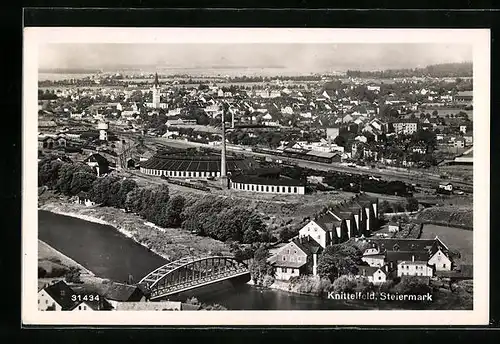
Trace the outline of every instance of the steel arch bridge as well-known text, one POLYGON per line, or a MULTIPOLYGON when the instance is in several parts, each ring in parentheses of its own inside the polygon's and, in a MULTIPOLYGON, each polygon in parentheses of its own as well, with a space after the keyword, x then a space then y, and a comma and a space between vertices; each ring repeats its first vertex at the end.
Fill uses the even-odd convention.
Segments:
POLYGON ((240 276, 250 274, 248 267, 245 263, 238 261, 232 257, 226 256, 193 257, 189 256, 166 264, 156 269, 148 274, 138 283, 146 287, 150 292, 150 299, 153 300, 203 286, 240 276))

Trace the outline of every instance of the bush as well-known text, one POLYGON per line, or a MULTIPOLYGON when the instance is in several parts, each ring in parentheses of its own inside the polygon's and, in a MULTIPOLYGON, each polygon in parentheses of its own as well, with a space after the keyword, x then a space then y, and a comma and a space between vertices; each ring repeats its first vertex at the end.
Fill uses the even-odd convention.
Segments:
POLYGON ((60 265, 57 265, 53 264, 50 268, 50 270, 46 272, 45 278, 55 278, 64 276, 69 270, 65 267, 60 265))
POLYGON ((78 268, 74 268, 72 267, 65 275, 65 281, 69 283, 82 283, 80 276, 81 274, 79 269, 78 268))
POLYGON ((352 277, 345 275, 344 275, 334 280, 333 285, 332 284, 333 291, 337 292, 351 292, 355 291, 357 284, 357 283, 352 277))
POLYGON ((401 276, 401 280, 398 284, 394 286, 394 292, 402 294, 425 294, 432 291, 431 287, 428 284, 425 279, 420 278, 416 276, 401 276))
POLYGON ((42 278, 46 277, 47 273, 47 272, 44 268, 39 266, 38 269, 38 278, 42 278))

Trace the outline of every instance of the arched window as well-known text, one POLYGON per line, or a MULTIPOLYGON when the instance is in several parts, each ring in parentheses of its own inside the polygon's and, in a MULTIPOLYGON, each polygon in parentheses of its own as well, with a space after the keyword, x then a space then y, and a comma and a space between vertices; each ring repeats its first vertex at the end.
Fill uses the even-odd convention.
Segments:
POLYGON ((271 187, 271 192, 274 192, 274 186, 271 187))
POLYGON ((294 187, 293 190, 294 193, 297 193, 297 187, 294 187))
POLYGON ((291 187, 288 187, 288 193, 291 193, 291 187))
POLYGON ((269 188, 270 187, 266 186, 266 192, 269 192, 269 188))

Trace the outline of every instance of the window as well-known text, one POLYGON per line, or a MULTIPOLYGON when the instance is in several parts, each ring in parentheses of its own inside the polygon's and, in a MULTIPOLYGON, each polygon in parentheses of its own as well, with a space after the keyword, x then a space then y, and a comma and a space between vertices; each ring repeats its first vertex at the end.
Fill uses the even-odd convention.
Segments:
POLYGON ((294 187, 293 190, 294 193, 297 193, 297 187, 294 187))
POLYGON ((283 256, 283 261, 286 261, 286 256, 283 256))
POLYGON ((318 234, 317 239, 320 239, 320 235, 319 236, 318 234))
POLYGON ((381 280, 381 276, 378 276, 378 280, 381 280))
POLYGON ((271 187, 271 192, 274 192, 274 186, 271 187))
POLYGON ((294 254, 297 254, 297 252, 298 251, 294 250, 294 254))
POLYGON ((446 264, 443 264, 443 268, 446 268, 446 264))
POLYGON ((82 308, 82 306, 78 306, 78 310, 81 310, 82 308))
POLYGON ((46 298, 45 302, 46 306, 48 304, 48 300, 46 298))
POLYGON ((291 187, 288 187, 288 193, 291 193, 291 187))
POLYGON ((266 190, 264 191, 269 192, 269 188, 270 187, 266 186, 266 190))
POLYGON ((88 308, 85 306, 83 306, 83 310, 86 310, 88 308))

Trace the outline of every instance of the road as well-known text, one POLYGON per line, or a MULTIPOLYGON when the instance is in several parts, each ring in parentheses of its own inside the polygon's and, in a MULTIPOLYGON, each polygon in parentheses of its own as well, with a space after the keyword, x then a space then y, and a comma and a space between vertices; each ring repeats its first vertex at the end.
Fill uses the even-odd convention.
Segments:
MULTIPOLYGON (((472 182, 468 182, 455 178, 450 178, 445 180, 441 179, 438 175, 426 172, 417 171, 395 170, 364 167, 350 167, 340 163, 331 163, 333 164, 306 161, 298 159, 286 158, 280 158, 298 166, 323 171, 335 171, 356 174, 364 174, 378 177, 382 177, 387 180, 402 181, 408 183, 419 184, 424 187, 435 188, 439 183, 448 182, 453 183, 455 187, 463 188, 464 190, 472 192, 472 182)), ((163 146, 170 146, 183 148, 190 147, 203 147, 217 150, 221 150, 221 146, 213 146, 205 144, 149 136, 145 136, 145 142, 163 146)), ((252 152, 233 145, 227 145, 226 149, 230 151, 248 156, 261 157, 279 158, 279 157, 267 154, 252 152)), ((125 136, 134 135, 138 135, 135 133, 126 133, 125 136)))

